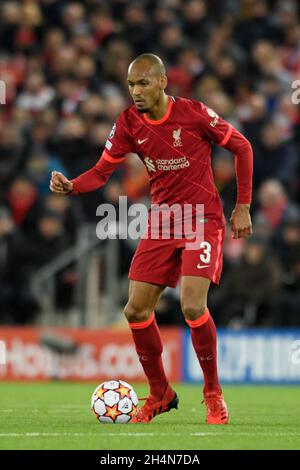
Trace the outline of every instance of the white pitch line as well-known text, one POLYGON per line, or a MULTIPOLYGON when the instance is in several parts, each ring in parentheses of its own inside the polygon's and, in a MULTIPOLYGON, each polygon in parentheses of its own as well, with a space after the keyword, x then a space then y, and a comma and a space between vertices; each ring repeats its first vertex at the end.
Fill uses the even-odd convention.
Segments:
MULTIPOLYGON (((0 437, 55 437, 68 436, 72 437, 76 436, 78 437, 97 436, 101 436, 101 433, 70 433, 64 432, 66 433, 0 433, 0 437)), ((149 437, 158 436, 184 436, 180 433, 139 433, 121 432, 119 433, 105 433, 105 436, 112 437, 118 437, 122 436, 131 437, 140 437, 151 436, 149 437)))
MULTIPOLYGON (((300 432, 230 432, 224 431, 226 432, 200 432, 185 434, 187 433, 158 433, 140 432, 142 433, 133 432, 105 433, 105 437, 118 437, 122 436, 127 437, 143 437, 166 436, 174 436, 178 437, 187 436, 195 437, 216 436, 224 436, 228 435, 237 436, 252 436, 287 437, 300 437, 300 432)), ((0 433, 0 437, 26 437, 30 438, 39 437, 74 437, 101 436, 103 437, 101 433, 75 433, 69 432, 59 433, 61 432, 45 433, 33 432, 31 433, 0 433)))
MULTIPOLYGON (((82 407, 57 408, 41 409, 30 409, 30 413, 34 412, 51 413, 68 413, 71 411, 82 411, 84 410, 89 411, 90 409, 87 405, 82 407)), ((285 411, 281 412, 276 410, 276 415, 295 415, 295 411, 285 411)), ((13 408, 15 409, 0 409, 0 413, 10 413, 15 411, 19 414, 19 409, 13 408)), ((237 417, 240 416, 245 416, 245 415, 249 416, 249 412, 240 412, 238 411, 233 414, 237 417)), ((256 416, 266 415, 267 416, 272 414, 270 413, 262 413, 258 412, 252 413, 251 411, 251 417, 256 416)), ((195 409, 191 409, 190 412, 198 414, 202 410, 195 409)), ((19 407, 24 409, 24 405, 19 407)))
MULTIPOLYGON (((49 407, 48 409, 42 408, 44 409, 38 409, 34 408, 30 410, 30 413, 34 412, 35 413, 67 413, 71 411, 78 411, 82 412, 84 410, 88 411, 90 410, 89 406, 84 405, 78 406, 80 405, 69 405, 59 407, 61 406, 49 407)), ((249 416, 249 413, 252 417, 255 416, 260 416, 265 415, 267 416, 272 414, 271 412, 267 412, 261 411, 257 412, 235 411, 234 414, 236 417, 245 415, 249 416)), ((0 409, 0 413, 11 413, 15 411, 19 414, 19 408, 22 408, 25 413, 24 405, 14 405, 14 408, 0 409)), ((293 411, 277 411, 275 415, 295 415, 295 410, 293 411)), ((193 408, 189 411, 198 414, 202 410, 193 408)))
MULTIPOLYGON (((30 409, 30 413, 34 412, 35 413, 67 413, 74 412, 76 411, 81 412, 84 410, 89 411, 89 408, 85 406, 84 408, 71 408, 45 409, 30 409)), ((0 413, 10 413, 15 411, 16 413, 20 413, 19 408, 18 410, 10 409, 2 409, 1 411, 0 409, 0 413)), ((29 410, 25 410, 23 411, 27 411, 29 410)), ((21 408, 24 408, 24 404, 23 407, 21 408)))

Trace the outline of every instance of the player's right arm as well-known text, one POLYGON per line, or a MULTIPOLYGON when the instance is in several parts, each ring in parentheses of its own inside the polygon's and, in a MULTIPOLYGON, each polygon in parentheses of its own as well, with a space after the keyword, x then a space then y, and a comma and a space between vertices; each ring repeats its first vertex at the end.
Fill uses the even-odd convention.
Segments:
POLYGON ((53 171, 50 183, 50 190, 55 193, 68 195, 69 194, 75 195, 90 192, 100 188, 105 184, 115 169, 117 165, 125 160, 124 155, 118 158, 112 157, 105 151, 104 151, 96 165, 76 178, 71 180, 69 180, 60 172, 53 171))
POLYGON ((54 171, 51 178, 50 185, 50 190, 55 193, 68 195, 69 194, 75 195, 90 192, 100 188, 106 183, 118 164, 122 163, 125 159, 125 154, 136 151, 129 129, 127 125, 125 112, 123 112, 112 129, 105 146, 106 147, 96 165, 76 178, 69 181, 62 173, 54 171))

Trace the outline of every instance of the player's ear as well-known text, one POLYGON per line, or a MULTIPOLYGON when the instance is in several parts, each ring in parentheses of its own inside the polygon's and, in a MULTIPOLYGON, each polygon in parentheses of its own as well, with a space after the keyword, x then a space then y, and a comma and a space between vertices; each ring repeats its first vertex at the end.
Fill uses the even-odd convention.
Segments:
POLYGON ((161 89, 164 90, 166 89, 168 82, 167 76, 166 75, 162 75, 160 81, 161 85, 161 89))

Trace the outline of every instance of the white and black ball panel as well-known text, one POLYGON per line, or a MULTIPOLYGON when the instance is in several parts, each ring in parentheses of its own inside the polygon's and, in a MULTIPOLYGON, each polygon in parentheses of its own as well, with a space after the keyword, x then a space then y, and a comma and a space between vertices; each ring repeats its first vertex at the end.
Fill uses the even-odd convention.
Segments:
POLYGON ((117 404, 118 404, 120 397, 119 393, 118 393, 113 390, 109 390, 103 394, 103 399, 105 404, 111 407, 112 407, 117 404))
POLYGON ((116 419, 115 423, 118 424, 124 424, 128 423, 131 419, 131 416, 123 414, 123 415, 118 416, 116 419))
POLYGON ((125 397, 119 401, 118 406, 118 410, 124 414, 127 414, 131 412, 133 408, 133 405, 132 400, 127 397, 125 397))
POLYGON ((111 380, 111 381, 104 382, 104 383, 100 385, 104 386, 102 387, 109 390, 113 390, 119 388, 120 384, 120 382, 115 380, 111 380))
POLYGON ((106 408, 105 404, 103 400, 98 398, 94 403, 94 410, 97 414, 101 416, 105 414, 106 412, 106 408))
POLYGON ((113 422, 112 418, 103 416, 100 416, 99 419, 100 422, 104 424, 114 424, 114 420, 113 422))

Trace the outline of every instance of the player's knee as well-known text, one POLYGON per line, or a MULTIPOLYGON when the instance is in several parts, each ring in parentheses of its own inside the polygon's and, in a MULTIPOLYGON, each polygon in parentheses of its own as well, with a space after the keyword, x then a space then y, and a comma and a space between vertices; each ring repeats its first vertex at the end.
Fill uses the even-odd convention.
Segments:
POLYGON ((124 314, 126 318, 129 323, 136 323, 143 322, 147 321, 150 317, 152 310, 148 309, 142 308, 132 302, 129 301, 125 307, 124 310, 124 314))
POLYGON ((184 303, 183 301, 182 306, 182 311, 185 318, 192 321, 196 320, 205 313, 205 311, 207 307, 204 305, 197 305, 189 303, 184 303))

